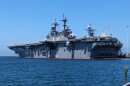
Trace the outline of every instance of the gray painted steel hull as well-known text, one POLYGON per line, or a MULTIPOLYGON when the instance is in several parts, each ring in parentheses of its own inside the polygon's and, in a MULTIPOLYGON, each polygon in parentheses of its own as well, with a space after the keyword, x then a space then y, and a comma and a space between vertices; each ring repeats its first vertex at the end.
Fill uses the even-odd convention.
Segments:
POLYGON ((57 58, 66 59, 64 58, 69 59, 85 59, 102 58, 117 58, 120 50, 121 49, 121 45, 118 44, 117 46, 111 45, 105 45, 101 46, 103 45, 98 46, 100 45, 95 45, 96 42, 82 42, 76 41, 78 42, 69 42, 71 43, 67 46, 66 47, 66 42, 60 42, 52 43, 54 42, 48 43, 49 42, 44 42, 38 45, 23 46, 19 47, 14 47, 10 48, 12 47, 9 48, 15 51, 15 53, 17 53, 20 57, 27 58, 57 58))

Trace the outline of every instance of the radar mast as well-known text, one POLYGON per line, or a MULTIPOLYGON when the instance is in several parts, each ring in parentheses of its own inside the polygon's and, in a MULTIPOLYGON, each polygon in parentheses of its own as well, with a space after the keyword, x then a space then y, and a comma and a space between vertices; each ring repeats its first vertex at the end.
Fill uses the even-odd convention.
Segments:
POLYGON ((60 21, 63 21, 64 25, 63 23, 63 26, 65 30, 66 28, 67 24, 66 26, 67 21, 68 21, 66 17, 65 18, 63 14, 63 19, 60 21))
POLYGON ((95 32, 94 34, 94 32, 95 30, 91 28, 91 23, 88 27, 88 29, 86 29, 88 32, 89 37, 94 37, 95 32))
POLYGON ((55 26, 52 27, 52 30, 56 31, 57 26, 60 25, 56 22, 56 18, 54 23, 51 24, 55 26))

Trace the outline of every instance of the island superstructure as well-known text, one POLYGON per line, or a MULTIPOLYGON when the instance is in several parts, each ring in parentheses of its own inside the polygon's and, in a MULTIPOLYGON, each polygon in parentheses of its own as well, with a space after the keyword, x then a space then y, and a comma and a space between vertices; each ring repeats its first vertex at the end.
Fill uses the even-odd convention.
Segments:
POLYGON ((18 57, 27 58, 45 58, 62 59, 89 59, 106 58, 118 58, 118 57, 121 52, 121 48, 123 45, 117 38, 110 36, 109 36, 104 32, 99 36, 94 36, 94 29, 92 29, 91 25, 87 27, 89 28, 85 30, 89 31, 88 32, 88 36, 84 36, 81 38, 76 38, 76 36, 68 26, 67 23, 67 18, 63 16, 62 23, 63 21, 63 28, 61 32, 57 31, 57 26, 59 25, 56 21, 52 24, 54 25, 51 29, 50 33, 47 35, 45 40, 37 43, 27 44, 18 45, 8 46, 8 48, 12 50, 17 54, 20 56, 18 57))

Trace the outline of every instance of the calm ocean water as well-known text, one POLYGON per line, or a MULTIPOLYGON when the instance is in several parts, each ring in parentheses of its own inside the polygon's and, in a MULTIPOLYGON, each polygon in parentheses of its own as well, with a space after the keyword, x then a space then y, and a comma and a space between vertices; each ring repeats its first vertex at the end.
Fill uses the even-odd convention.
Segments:
MULTIPOLYGON (((123 68, 126 64, 130 70, 130 60, 126 59, 122 60, 55 60, 35 59, 31 59, 8 57, 1 57, 0 60, 0 86, 122 86, 124 79, 124 72, 123 68)), ((128 81, 130 81, 130 71, 128 71, 128 81)))

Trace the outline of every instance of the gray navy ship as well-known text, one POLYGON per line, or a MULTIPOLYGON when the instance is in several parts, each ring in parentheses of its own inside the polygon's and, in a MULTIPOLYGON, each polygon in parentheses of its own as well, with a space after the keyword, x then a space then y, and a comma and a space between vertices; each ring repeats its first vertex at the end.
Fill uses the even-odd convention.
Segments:
POLYGON ((61 32, 57 31, 57 26, 59 25, 56 21, 52 24, 54 25, 51 29, 50 33, 47 35, 45 40, 37 43, 28 44, 16 45, 12 46, 8 46, 8 48, 12 50, 17 54, 20 56, 18 57, 27 58, 46 58, 51 59, 49 58, 58 59, 90 59, 107 58, 118 58, 118 57, 121 53, 121 49, 123 45, 117 38, 110 36, 112 35, 108 36, 104 31, 100 36, 94 36, 94 29, 92 29, 91 25, 87 27, 89 28, 85 30, 89 31, 88 32, 88 36, 84 36, 81 38, 76 38, 76 35, 73 34, 72 30, 68 27, 67 22, 67 18, 63 16, 63 19, 61 20, 63 23, 63 28, 61 32))

